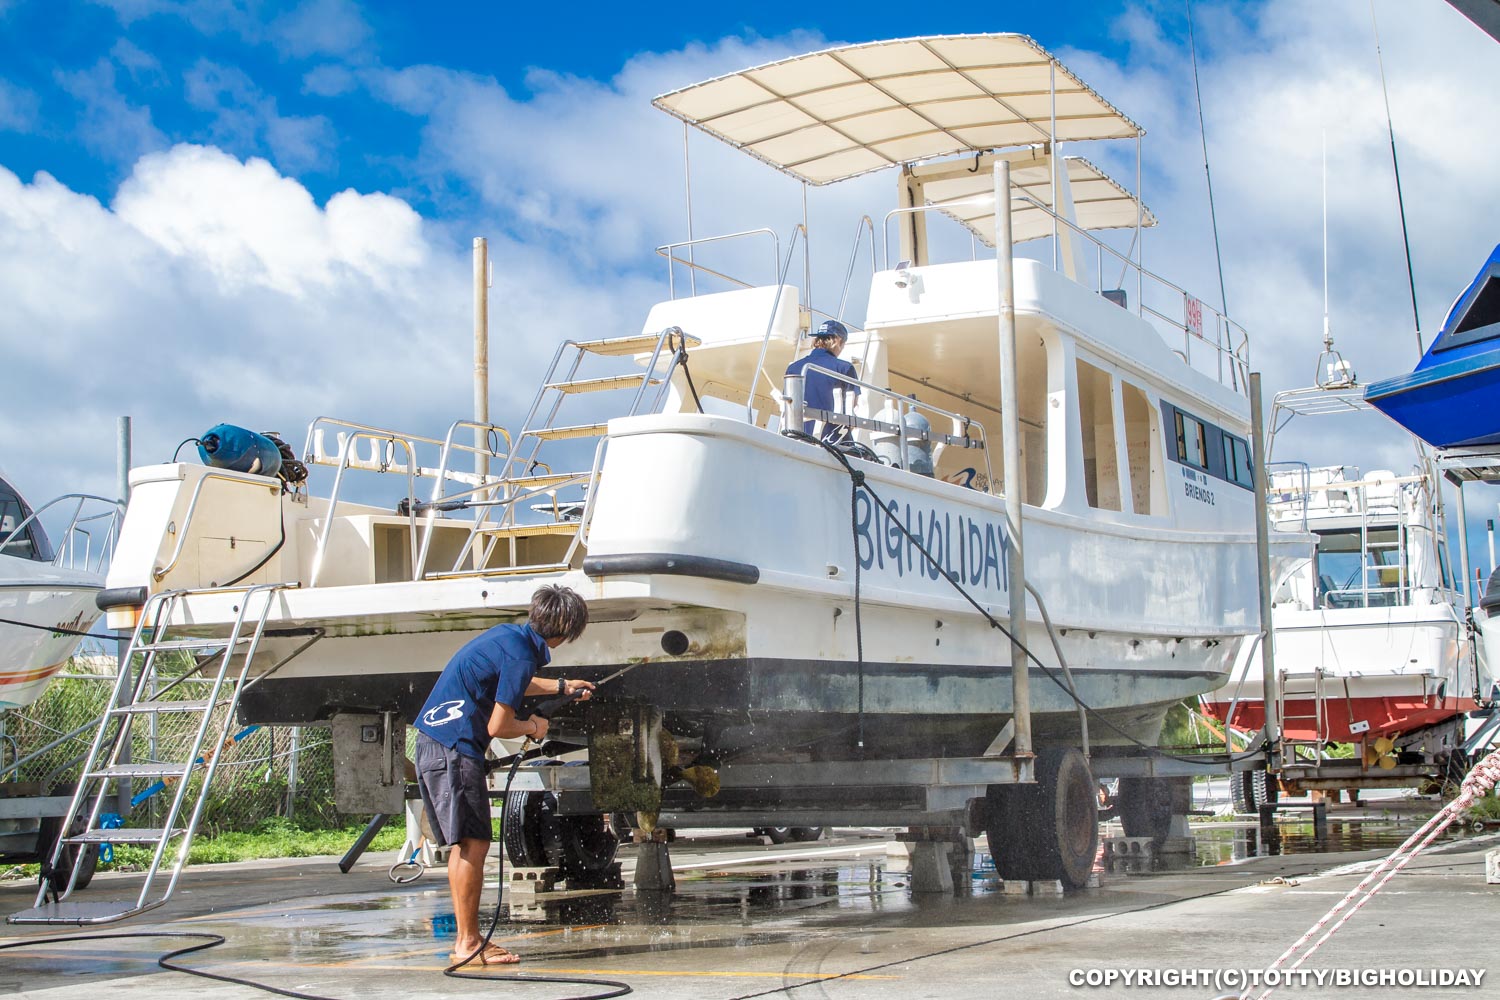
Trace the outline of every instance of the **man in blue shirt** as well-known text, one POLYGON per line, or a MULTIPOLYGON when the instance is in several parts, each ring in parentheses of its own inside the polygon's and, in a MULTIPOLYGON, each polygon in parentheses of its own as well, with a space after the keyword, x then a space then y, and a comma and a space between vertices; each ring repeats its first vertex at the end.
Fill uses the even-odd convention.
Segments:
POLYGON ((520 958, 494 944, 481 949, 478 914, 485 860, 493 837, 484 757, 491 738, 529 738, 539 741, 547 734, 548 721, 540 716, 518 719, 523 697, 577 694, 582 699, 590 699, 595 685, 586 681, 536 679, 535 671, 550 662, 550 650, 579 637, 588 623, 587 605, 575 591, 559 586, 543 586, 532 597, 527 624, 496 625, 462 647, 444 669, 414 724, 419 731, 415 752, 415 768, 428 820, 439 845, 450 846, 448 873, 458 933, 450 960, 460 966, 476 959, 483 965, 516 963, 520 958))
MULTIPOLYGON (((859 394, 859 387, 836 379, 819 371, 806 372, 809 365, 835 372, 854 379, 858 376, 853 365, 839 357, 847 342, 848 331, 840 321, 830 319, 823 322, 814 334, 814 349, 807 355, 792 362, 786 369, 786 375, 804 375, 804 403, 808 408, 835 411, 836 390, 841 390, 851 398, 859 394)), ((842 440, 849 436, 849 428, 840 424, 826 423, 822 432, 822 439, 829 442, 842 440)), ((804 423, 804 432, 813 434, 814 422, 809 420, 804 423)))

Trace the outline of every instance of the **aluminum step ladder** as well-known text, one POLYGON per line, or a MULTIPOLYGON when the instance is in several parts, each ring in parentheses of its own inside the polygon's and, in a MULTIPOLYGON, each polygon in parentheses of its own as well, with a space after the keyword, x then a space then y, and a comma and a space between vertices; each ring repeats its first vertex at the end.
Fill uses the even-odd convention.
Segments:
POLYGON ((277 593, 288 584, 264 584, 246 588, 170 591, 151 596, 142 611, 108 705, 102 715, 67 815, 77 817, 86 801, 88 817, 83 832, 60 837, 47 863, 54 867, 70 845, 80 851, 102 843, 154 845, 153 857, 135 899, 77 902, 71 899, 79 866, 74 864, 66 886, 58 893, 43 877, 33 907, 10 916, 9 923, 88 925, 116 922, 162 905, 170 898, 184 867, 218 763, 218 751, 232 740, 231 731, 238 702, 277 593), (190 747, 178 760, 122 763, 134 718, 161 718, 170 713, 197 719, 190 747), (167 638, 168 630, 185 597, 230 592, 244 593, 228 636, 167 638), (172 796, 158 827, 105 827, 100 824, 105 801, 114 797, 111 785, 128 794, 135 779, 151 779, 155 784, 133 798, 136 805, 154 791, 169 790, 172 796), (197 659, 196 667, 158 689, 160 654, 184 651, 197 659), (206 699, 164 701, 161 696, 194 675, 212 683, 206 699), (154 893, 170 845, 175 845, 168 882, 154 893), (202 779, 189 806, 190 774, 203 764, 202 779))
POLYGON ((1313 761, 1321 759, 1322 753, 1328 743, 1328 724, 1326 706, 1326 675, 1321 667, 1309 672, 1293 672, 1279 671, 1277 675, 1277 695, 1279 703, 1283 745, 1290 751, 1289 761, 1294 754, 1296 747, 1311 747, 1314 752, 1313 761), (1287 736, 1288 722, 1312 722, 1314 739, 1294 738, 1287 736), (1300 701, 1312 699, 1312 712, 1287 713, 1289 701, 1300 701))
MULTIPOLYGON (((536 537, 579 533, 585 505, 581 502, 557 500, 559 490, 572 486, 589 486, 598 470, 603 442, 595 450, 594 468, 577 473, 555 472, 541 458, 546 443, 605 438, 609 421, 593 420, 565 423, 558 416, 568 399, 615 391, 631 391, 633 395, 624 417, 658 412, 663 404, 673 376, 688 351, 702 341, 672 326, 657 333, 583 341, 566 340, 557 350, 504 465, 504 500, 493 507, 494 516, 479 519, 458 558, 460 564, 477 549, 475 564, 485 567, 498 544, 508 544, 510 565, 485 569, 490 574, 515 574, 568 569, 580 539, 576 537, 559 562, 520 566, 518 542, 536 537), (583 377, 580 372, 589 357, 633 358, 650 355, 641 368, 621 374, 583 377), (548 520, 529 522, 517 519, 518 509, 528 500, 550 499, 548 520)), ((474 571, 456 569, 450 573, 427 573, 428 579, 468 575, 474 571)))

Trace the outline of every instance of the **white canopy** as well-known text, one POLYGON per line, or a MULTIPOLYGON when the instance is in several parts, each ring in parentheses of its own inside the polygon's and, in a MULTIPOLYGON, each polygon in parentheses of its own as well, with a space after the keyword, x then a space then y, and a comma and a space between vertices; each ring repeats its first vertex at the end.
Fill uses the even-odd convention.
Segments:
POLYGON ((1017 34, 935 36, 846 46, 766 64, 664 94, 653 102, 657 107, 810 184, 822 185, 888 167, 947 155, 1050 142, 1135 137, 1144 132, 1031 39, 1017 34))
MULTIPOLYGON (((1136 225, 1137 202, 1132 195, 1087 159, 1069 155, 1063 161, 1072 196, 1076 223, 1081 229, 1130 228, 1136 225)), ((921 190, 926 201, 971 230, 988 246, 994 246, 995 220, 992 176, 988 168, 970 173, 945 171, 943 176, 925 180, 921 190)), ((1030 160, 1012 155, 1012 222, 1015 243, 1054 235, 1052 218, 1022 195, 1051 209, 1051 159, 1040 153, 1030 160)), ((1141 227, 1152 227, 1158 222, 1148 208, 1141 206, 1141 227)), ((924 167, 914 171, 920 177, 924 167)))

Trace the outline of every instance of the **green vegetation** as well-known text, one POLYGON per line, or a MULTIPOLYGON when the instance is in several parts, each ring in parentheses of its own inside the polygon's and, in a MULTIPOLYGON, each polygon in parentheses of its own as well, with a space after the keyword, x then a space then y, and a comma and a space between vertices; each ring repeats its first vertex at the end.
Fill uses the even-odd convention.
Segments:
MULTIPOLYGON (((189 863, 195 865, 223 863, 270 858, 289 858, 344 854, 363 830, 363 824, 356 824, 340 829, 304 829, 281 817, 272 817, 261 822, 251 831, 226 832, 210 839, 195 840, 190 850, 189 863)), ((104 870, 130 870, 148 866, 151 854, 148 847, 120 845, 115 848, 113 865, 104 870)), ((399 851, 405 838, 404 824, 393 821, 380 832, 367 850, 372 853, 399 851)))
POLYGON ((1467 810, 1465 816, 1471 820, 1479 820, 1487 822, 1500 822, 1500 798, 1492 793, 1486 797, 1476 800, 1467 810))

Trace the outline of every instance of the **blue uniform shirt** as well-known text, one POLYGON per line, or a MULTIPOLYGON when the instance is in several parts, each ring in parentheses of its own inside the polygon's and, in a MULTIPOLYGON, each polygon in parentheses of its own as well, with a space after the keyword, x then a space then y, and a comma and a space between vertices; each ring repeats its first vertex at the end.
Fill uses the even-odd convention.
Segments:
MULTIPOLYGON (((791 363, 786 370, 786 375, 804 375, 804 402, 807 407, 829 411, 834 411, 834 390, 839 387, 858 396, 859 387, 838 381, 820 372, 804 372, 810 364, 854 378, 858 376, 852 364, 839 358, 824 348, 816 347, 807 355, 791 363)), ((830 424, 825 426, 823 437, 829 439, 843 436, 847 429, 839 425, 830 424)), ((813 422, 809 420, 804 424, 804 432, 811 434, 813 429, 813 422)))
POLYGON ((518 713, 524 693, 536 670, 550 662, 550 650, 544 638, 528 624, 502 624, 491 628, 462 647, 447 664, 418 716, 415 726, 438 743, 471 757, 483 759, 490 740, 487 727, 496 704, 507 704, 518 713))

